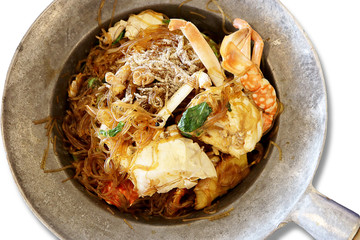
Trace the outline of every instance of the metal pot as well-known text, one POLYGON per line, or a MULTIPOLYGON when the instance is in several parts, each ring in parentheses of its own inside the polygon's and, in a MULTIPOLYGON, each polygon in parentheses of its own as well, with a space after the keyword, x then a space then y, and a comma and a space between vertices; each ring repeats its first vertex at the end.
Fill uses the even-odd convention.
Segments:
MULTIPOLYGON (((312 187, 311 182, 321 156, 325 140, 327 120, 326 92, 324 78, 318 58, 306 36, 293 18, 277 0, 262 1, 258 0, 228 1, 221 4, 224 10, 231 18, 240 17, 247 20, 267 41, 265 45, 263 66, 264 74, 275 84, 279 98, 286 108, 276 123, 278 130, 275 141, 282 149, 282 161, 276 148, 271 150, 269 156, 254 168, 244 182, 220 199, 219 213, 234 208, 229 216, 215 221, 201 220, 188 223, 155 218, 150 221, 136 220, 125 214, 110 214, 105 203, 88 195, 81 185, 75 181, 61 182, 70 176, 72 171, 46 174, 38 166, 47 142, 44 127, 33 124, 32 120, 43 118, 50 115, 60 117, 64 114, 66 103, 66 91, 69 77, 74 71, 74 67, 78 61, 86 56, 86 51, 94 42, 99 29, 96 19, 99 5, 96 0, 57 0, 38 18, 20 44, 9 70, 3 98, 2 127, 9 163, 16 181, 24 197, 35 214, 60 239, 216 239, 263 239, 289 221, 294 221, 316 238, 327 239, 348 239, 354 237, 359 228, 360 220, 358 215, 320 194, 312 187), (134 230, 124 223, 123 217, 131 224, 134 230)), ((207 1, 191 1, 179 9, 180 1, 136 0, 132 1, 119 1, 115 14, 116 19, 126 18, 129 14, 150 8, 164 13, 171 17, 181 17, 193 22, 202 29, 207 29, 215 39, 221 40, 221 17, 204 9, 207 1), (204 18, 191 12, 200 13, 204 18)), ((69 163, 70 157, 58 143, 56 156, 50 150, 46 168, 58 168, 69 163)), ((110 22, 113 4, 108 1, 102 11, 104 26, 110 22)), ((231 30, 229 22, 226 27, 231 30)))

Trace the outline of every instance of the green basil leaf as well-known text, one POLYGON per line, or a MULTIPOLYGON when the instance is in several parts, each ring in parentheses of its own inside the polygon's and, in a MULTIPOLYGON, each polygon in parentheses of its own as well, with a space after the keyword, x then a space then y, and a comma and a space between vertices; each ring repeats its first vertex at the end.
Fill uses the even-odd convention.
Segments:
POLYGON ((164 19, 161 21, 165 24, 169 24, 170 20, 171 19, 164 19))
POLYGON ((180 133, 185 137, 190 138, 192 137, 192 135, 181 131, 180 133))
POLYGON ((121 132, 125 124, 125 123, 120 121, 116 127, 110 130, 108 130, 108 134, 110 137, 114 137, 115 136, 120 132, 121 132))
POLYGON ((101 84, 98 78, 94 77, 93 77, 89 79, 88 82, 88 87, 90 88, 94 88, 100 85, 101 85, 101 84))
POLYGON ((124 36, 125 34, 125 30, 123 30, 117 38, 113 41, 112 45, 114 45, 118 43, 124 36))
POLYGON ((205 102, 202 103, 187 109, 183 114, 178 124, 178 128, 183 132, 191 132, 201 127, 205 122, 208 116, 211 114, 212 110, 210 106, 205 102))
POLYGON ((104 130, 100 130, 99 133, 104 136, 109 137, 114 137, 120 132, 121 132, 125 124, 124 122, 120 121, 116 127, 107 131, 104 130))

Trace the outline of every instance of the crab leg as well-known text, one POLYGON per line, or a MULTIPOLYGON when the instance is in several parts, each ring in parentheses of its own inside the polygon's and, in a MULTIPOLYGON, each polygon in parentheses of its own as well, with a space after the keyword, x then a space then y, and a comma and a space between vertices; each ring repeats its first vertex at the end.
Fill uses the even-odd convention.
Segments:
POLYGON ((193 87, 185 83, 177 90, 169 100, 165 106, 159 111, 157 115, 160 117, 161 117, 161 121, 157 122, 161 125, 159 126, 165 126, 167 120, 171 115, 172 113, 183 100, 190 94, 193 89, 193 87))
POLYGON ((269 82, 263 76, 259 68, 261 58, 263 49, 263 42, 260 35, 250 27, 248 23, 240 19, 234 19, 234 26, 240 30, 225 37, 221 45, 220 52, 223 58, 222 66, 226 70, 239 77, 242 83, 247 90, 251 92, 251 96, 255 104, 263 110, 263 117, 264 121, 263 128, 263 132, 266 132, 271 126, 275 115, 277 111, 277 107, 276 92, 269 82), (251 58, 249 48, 251 45, 251 41, 249 39, 254 41, 254 48, 251 58), (248 30, 251 34, 245 34, 248 30))
POLYGON ((171 19, 168 27, 170 31, 172 31, 180 29, 187 39, 188 39, 197 55, 198 55, 201 61, 207 69, 209 75, 215 86, 220 86, 223 84, 225 77, 219 62, 217 58, 211 48, 195 25, 190 22, 180 19, 171 19))
POLYGON ((248 72, 251 67, 253 67, 254 63, 247 57, 243 54, 235 44, 235 43, 231 41, 227 42, 228 40, 226 36, 223 41, 223 43, 226 42, 226 44, 222 44, 220 50, 220 54, 221 54, 223 58, 222 67, 226 70, 238 76, 241 76, 247 72, 248 72))
POLYGON ((221 45, 220 53, 222 52, 221 56, 224 56, 224 46, 228 46, 231 43, 235 44, 235 46, 239 48, 245 57, 246 56, 250 56, 251 50, 251 30, 248 28, 242 28, 237 31, 229 35, 225 36, 221 45))
MULTIPOLYGON (((262 55, 264 44, 262 39, 260 35, 254 30, 251 27, 247 22, 241 19, 237 18, 235 18, 233 23, 234 27, 238 28, 239 30, 244 29, 249 29, 251 33, 251 38, 248 36, 246 40, 247 49, 251 48, 251 39, 254 41, 253 53, 252 54, 251 60, 260 67, 260 63, 262 55)), ((238 46, 244 54, 244 55, 249 57, 250 59, 250 50, 247 52, 242 51, 242 46, 238 46)))

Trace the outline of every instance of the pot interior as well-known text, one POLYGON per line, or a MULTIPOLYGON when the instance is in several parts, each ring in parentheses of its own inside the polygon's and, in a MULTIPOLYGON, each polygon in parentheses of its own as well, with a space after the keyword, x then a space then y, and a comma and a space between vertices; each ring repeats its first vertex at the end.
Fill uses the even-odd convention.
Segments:
MULTIPOLYGON (((56 116, 59 120, 64 118, 67 107, 67 89, 69 85, 71 76, 77 73, 76 68, 78 62, 86 58, 91 47, 95 46, 97 42, 96 36, 100 34, 102 28, 107 29, 111 20, 109 16, 100 27, 98 25, 94 25, 91 31, 80 40, 72 50, 64 64, 59 75, 52 97, 51 106, 51 116, 56 116)), ((163 13, 170 18, 181 18, 192 22, 198 27, 200 31, 210 36, 215 42, 220 43, 225 35, 222 26, 222 17, 218 14, 198 8, 185 5, 180 8, 178 4, 161 4, 157 5, 153 5, 142 8, 134 8, 132 11, 118 12, 111 23, 115 23, 121 19, 127 19, 130 14, 135 14, 147 9, 151 9, 155 11, 163 13)), ((279 123, 277 118, 271 131, 265 135, 261 141, 265 149, 265 152, 269 151, 266 158, 252 168, 249 175, 236 187, 219 199, 218 211, 225 209, 235 200, 239 198, 253 183, 261 173, 265 167, 271 152, 269 141, 271 140, 275 141, 277 133, 275 131, 279 123)), ((93 204, 93 207, 99 207, 108 212, 110 207, 115 216, 123 218, 132 218, 130 214, 121 213, 114 207, 109 206, 104 202, 93 196, 88 194, 82 185, 75 180, 71 180, 76 188, 83 194, 87 195, 93 204)), ((59 165, 66 166, 70 164, 74 160, 64 147, 61 136, 57 131, 53 131, 58 140, 56 161, 58 161, 59 165)), ((166 220, 160 217, 151 217, 150 221, 139 217, 138 221, 147 224, 160 225, 188 224, 180 220, 166 220)), ((273 76, 268 60, 264 54, 261 65, 261 68, 264 75, 276 89, 276 81, 273 76)), ((226 20, 225 28, 231 32, 236 31, 231 22, 226 20)), ((190 217, 196 217, 209 216, 201 211, 197 211, 190 217)), ((69 178, 74 176, 74 171, 70 169, 66 170, 69 178)), ((264 52, 266 52, 268 46, 265 44, 264 52)))

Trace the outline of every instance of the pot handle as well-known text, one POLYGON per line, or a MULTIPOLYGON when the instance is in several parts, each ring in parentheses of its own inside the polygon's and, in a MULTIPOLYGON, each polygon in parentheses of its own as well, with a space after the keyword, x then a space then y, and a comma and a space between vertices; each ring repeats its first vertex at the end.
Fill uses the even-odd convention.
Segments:
POLYGON ((316 239, 349 239, 360 240, 359 225, 360 227, 360 216, 356 213, 348 209, 341 205, 318 192, 311 184, 307 190, 296 205, 294 210, 290 215, 290 219, 309 233, 316 239))

